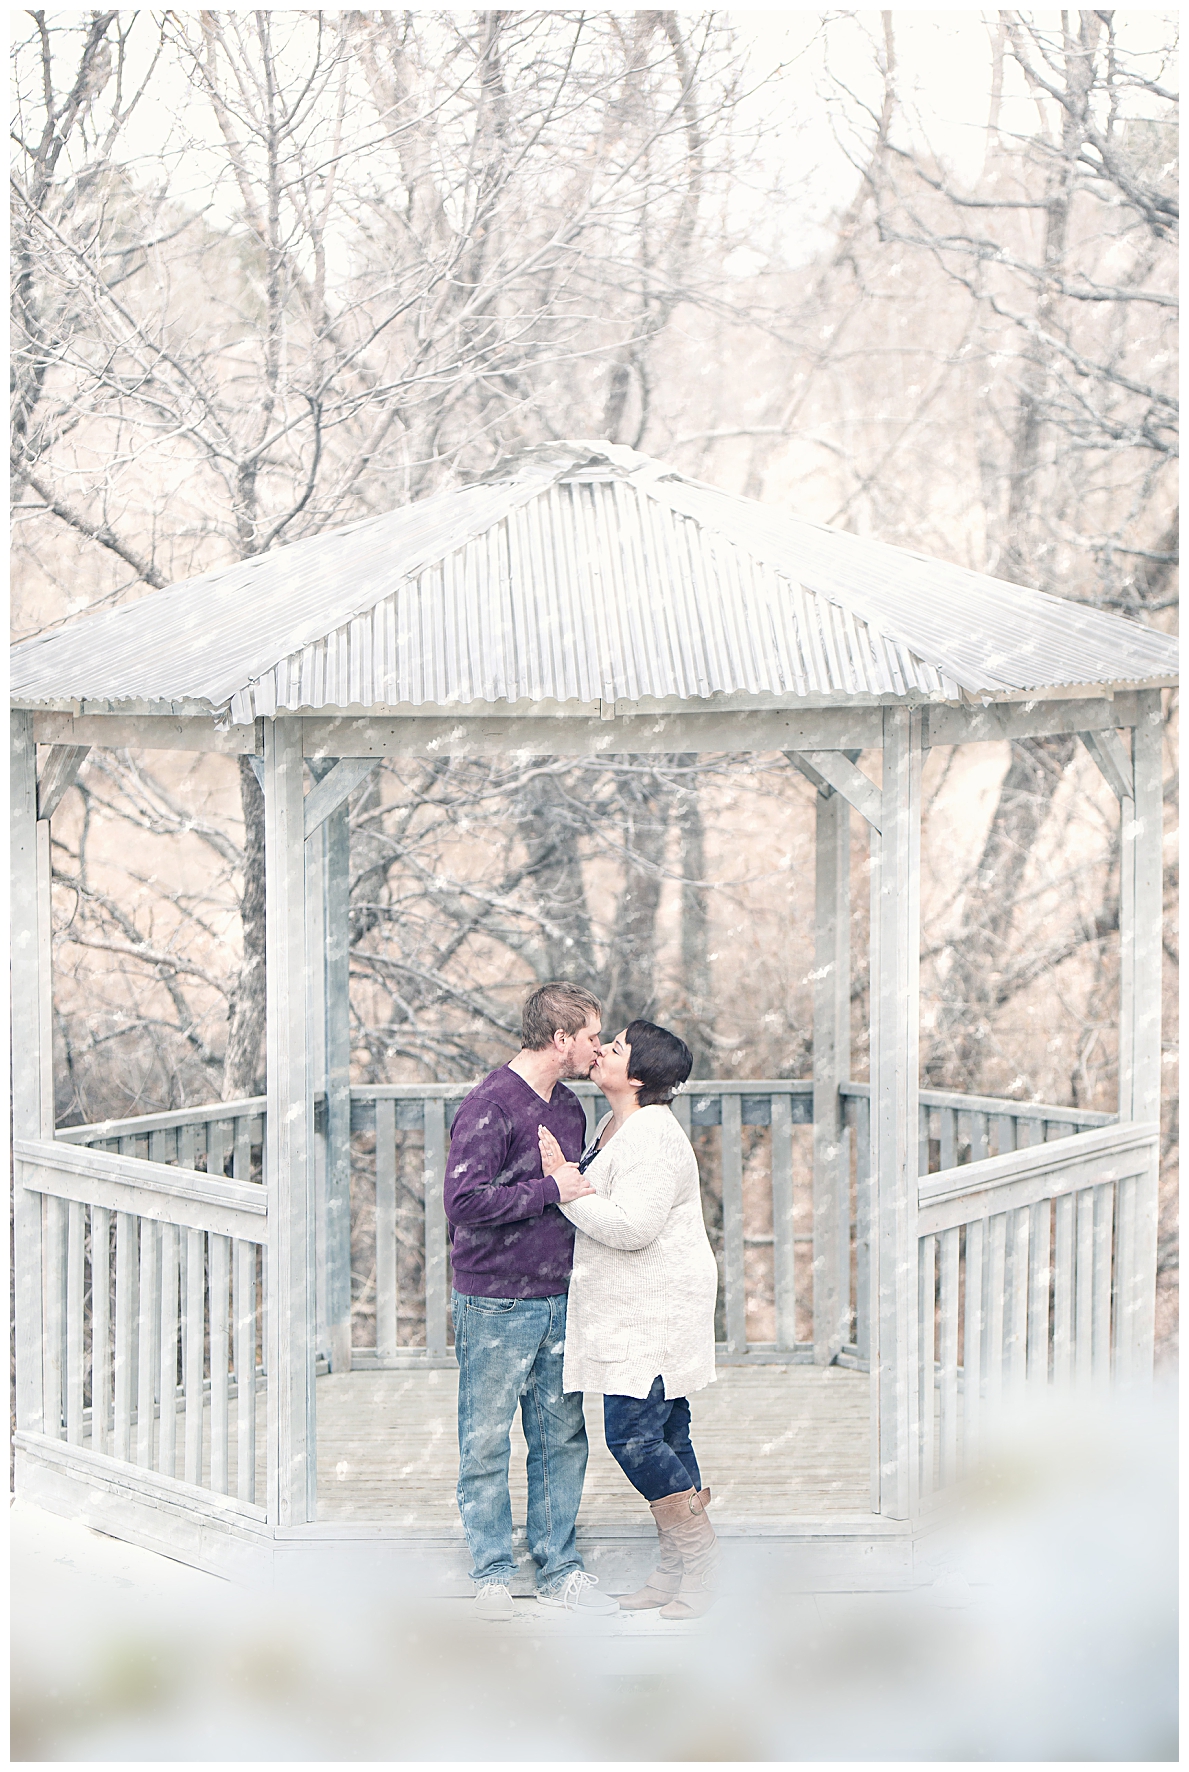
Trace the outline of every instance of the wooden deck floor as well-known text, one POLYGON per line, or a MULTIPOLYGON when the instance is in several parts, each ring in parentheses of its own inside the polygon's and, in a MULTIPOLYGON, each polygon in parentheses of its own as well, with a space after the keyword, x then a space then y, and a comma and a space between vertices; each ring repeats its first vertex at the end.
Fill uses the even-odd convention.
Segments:
MULTIPOLYGON (((720 1368, 718 1382, 692 1398, 693 1438, 702 1472, 716 1496, 715 1520, 758 1524, 766 1520, 864 1516, 870 1508, 869 1379, 863 1374, 832 1368, 769 1366, 720 1368)), ((319 1522, 369 1521, 416 1530, 457 1528, 456 1371, 445 1369, 353 1373, 320 1378, 317 1383, 319 1522)), ((646 1507, 606 1449, 602 1429, 602 1398, 593 1394, 585 1398, 590 1457, 579 1524, 589 1528, 648 1520, 646 1507)), ((518 1420, 513 1429, 511 1478, 514 1524, 523 1526, 525 1509, 525 1445, 518 1420)))

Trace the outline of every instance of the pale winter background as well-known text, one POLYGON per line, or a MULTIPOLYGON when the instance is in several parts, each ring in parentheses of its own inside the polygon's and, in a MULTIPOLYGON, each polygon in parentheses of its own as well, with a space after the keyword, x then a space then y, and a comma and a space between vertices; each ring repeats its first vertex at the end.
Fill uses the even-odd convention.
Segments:
MULTIPOLYGON (((17 637, 491 471, 551 437, 611 437, 728 490, 1172 630, 1176 560, 1176 13, 213 12, 20 14, 14 26, 13 622, 17 637)), ((812 793, 781 757, 671 757, 577 762, 385 764, 351 800, 353 1080, 469 1080, 512 1053, 525 989, 560 974, 594 986, 611 1027, 645 1013, 686 1032, 701 1076, 807 1075, 812 1035, 812 793)), ((93 750, 54 824, 57 1111, 63 1125, 254 1093, 262 1085, 263 806, 246 761, 93 750)), ((934 1086, 1116 1108, 1118 805, 1075 739, 932 751, 923 850, 922 1077, 934 1086)), ((1175 1331, 1175 698, 1167 698, 1168 899, 1159 1349, 1169 1359, 1175 1331)), ((367 1343, 374 1310, 374 1233, 365 1202, 354 1226, 356 1340, 367 1343)), ((401 1210, 402 1295, 418 1296, 420 1162, 411 1148, 401 1210)), ((866 913, 856 892, 855 1075, 864 1075, 866 913)), ((748 1250, 755 1338, 770 1334, 766 1251, 748 1250)), ((703 1150, 712 1231, 717 1175, 703 1150)))

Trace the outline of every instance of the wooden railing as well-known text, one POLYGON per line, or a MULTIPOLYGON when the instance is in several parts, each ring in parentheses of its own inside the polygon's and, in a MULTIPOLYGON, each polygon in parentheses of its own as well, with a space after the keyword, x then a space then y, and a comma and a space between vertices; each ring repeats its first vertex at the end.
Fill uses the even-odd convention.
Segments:
POLYGON ((41 1196, 45 1255, 43 1278, 43 1431, 49 1438, 235 1502, 263 1518, 257 1468, 264 1448, 256 1426, 263 1392, 266 1190, 259 1185, 264 1101, 259 1098, 60 1130, 54 1141, 19 1141, 14 1145, 18 1183, 41 1196))
POLYGON ((967 1470, 977 1455, 983 1422, 1024 1387, 1049 1385, 1101 1390, 1130 1367, 1132 1326, 1142 1301, 1135 1257, 1137 1184, 1157 1163, 1158 1127, 1110 1124, 1069 1136, 1080 1128, 1046 1110, 1046 1128, 1060 1128, 1055 1139, 1003 1148, 999 1154, 927 1175, 918 1188, 920 1487, 923 1499, 967 1470))
MULTIPOLYGON (((1083 1109, 922 1088, 919 1095, 918 1173, 922 1177, 1031 1147, 1040 1143, 1113 1125, 1115 1116, 1083 1109)), ((870 1089, 867 1083, 851 1082, 842 1086, 845 1125, 853 1132, 853 1201, 854 1217, 851 1309, 855 1330, 854 1341, 843 1346, 840 1363, 867 1367, 870 1359, 870 1089)))
POLYGON ((59 1141, 163 1163, 243 1181, 262 1179, 265 1097, 257 1097, 58 1129, 56 1136, 59 1141))
MULTIPOLYGON (((798 1310, 812 1319, 811 1134, 798 1141, 793 1130, 811 1124, 812 1084, 781 1080, 692 1081, 673 1104, 678 1120, 697 1140, 708 1229, 720 1268, 719 1344, 722 1358, 812 1360, 813 1342, 796 1339, 798 1310), (762 1190, 749 1189, 752 1221, 744 1221, 744 1171, 763 1178, 762 1190), (768 1337, 749 1333, 748 1306, 769 1318, 768 1337)), ((363 1239, 363 1330, 369 1315, 374 1316, 374 1341, 354 1344, 351 1362, 360 1366, 398 1366, 415 1360, 449 1363, 447 1230, 441 1200, 448 1130, 466 1090, 458 1085, 384 1085, 352 1088, 352 1131, 363 1134, 352 1160, 353 1220, 372 1218, 373 1233, 363 1239), (424 1321, 424 1342, 408 1345, 424 1321)), ((607 1105, 594 1083, 567 1083, 582 1100, 590 1133, 607 1105)))
MULTIPOLYGON (((104 1319, 103 1287, 77 1286, 80 1272, 90 1273, 90 1241, 103 1235, 103 1217, 79 1231, 78 1201, 66 1206, 60 1272, 46 1299, 52 1346, 62 1317, 63 1430, 121 1450, 137 1427, 136 1457, 168 1473, 176 1467, 168 1418, 150 1447, 140 1417, 146 1370, 160 1371, 177 1345, 176 1409, 191 1409, 184 1473, 216 1488, 232 1481, 217 1417, 224 1406, 223 1250, 212 1242, 200 1253, 196 1228, 174 1213, 182 1260, 167 1233, 135 1211, 121 1215, 111 1255, 110 1310, 104 1319), (209 1424, 197 1439, 197 1345, 205 1350, 201 1389, 209 1424), (113 1333, 118 1352, 110 1375, 104 1351, 113 1333), (146 1360, 138 1354, 141 1334, 154 1338, 146 1360), (92 1391, 100 1395, 99 1419, 93 1420, 92 1391)), ((720 1270, 719 1353, 724 1360, 812 1361, 813 1282, 812 1084, 806 1079, 693 1080, 674 1102, 674 1112, 697 1145, 707 1225, 720 1270)), ((342 1240, 332 1249, 321 1226, 318 1259, 323 1296, 327 1266, 337 1261, 355 1265, 352 1363, 364 1367, 451 1363, 448 1236, 441 1195, 450 1126, 465 1085, 363 1085, 351 1089, 353 1255, 342 1240)), ((262 1176, 265 1101, 263 1097, 64 1129, 56 1141, 150 1167, 253 1186, 262 1176)), ((934 1091, 920 1092, 920 1174, 929 1178, 1025 1151, 1036 1144, 1111 1125, 1111 1117, 1085 1110, 934 1091)), ((850 1082, 841 1088, 852 1159, 850 1196, 839 1203, 842 1247, 850 1249, 850 1334, 835 1356, 841 1364, 866 1368, 870 1357, 870 1120, 868 1085, 850 1082)), ((231 1350, 227 1397, 245 1397, 264 1377, 264 1253, 254 1258, 260 1290, 255 1370, 231 1350)), ((605 1104, 595 1084, 575 1082, 591 1132, 605 1104)), ((937 1289, 949 1302, 954 1244, 937 1244, 937 1289)), ((241 1461, 237 1492, 252 1500, 255 1468, 241 1461)), ((959 1239, 959 1289, 965 1301, 966 1232, 959 1239)), ((320 1162, 325 1170, 325 1116, 316 1102, 320 1162)), ((154 1378, 152 1406, 160 1420, 161 1376, 154 1378)), ((952 1312, 937 1333, 948 1350, 952 1312)))

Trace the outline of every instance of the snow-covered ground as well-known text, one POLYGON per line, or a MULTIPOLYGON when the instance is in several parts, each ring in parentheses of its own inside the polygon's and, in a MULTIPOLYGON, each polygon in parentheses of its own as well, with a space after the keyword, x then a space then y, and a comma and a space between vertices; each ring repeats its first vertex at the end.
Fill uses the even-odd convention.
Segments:
POLYGON ((19 1499, 11 1505, 13 1759, 93 1761, 620 1760, 1149 1760, 1176 1759, 1176 1431, 1171 1396, 1149 1403, 1062 1409, 1049 1397, 990 1448, 934 1552, 937 1581, 908 1593, 776 1595, 735 1583, 704 1621, 672 1626, 649 1614, 601 1620, 545 1613, 524 1599, 512 1625, 480 1624, 467 1599, 418 1600, 378 1590, 275 1596, 246 1590, 52 1516, 19 1499))

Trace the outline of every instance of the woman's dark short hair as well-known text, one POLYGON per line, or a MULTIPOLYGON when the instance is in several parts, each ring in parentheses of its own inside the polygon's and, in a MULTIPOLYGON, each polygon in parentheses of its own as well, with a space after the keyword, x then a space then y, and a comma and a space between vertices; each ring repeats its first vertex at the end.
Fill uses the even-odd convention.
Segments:
POLYGON ((624 1038, 630 1048, 629 1078, 641 1082, 638 1100, 640 1106, 667 1105, 679 1087, 689 1076, 692 1066, 692 1055, 688 1046, 678 1035, 646 1020, 636 1018, 626 1028, 624 1038))

